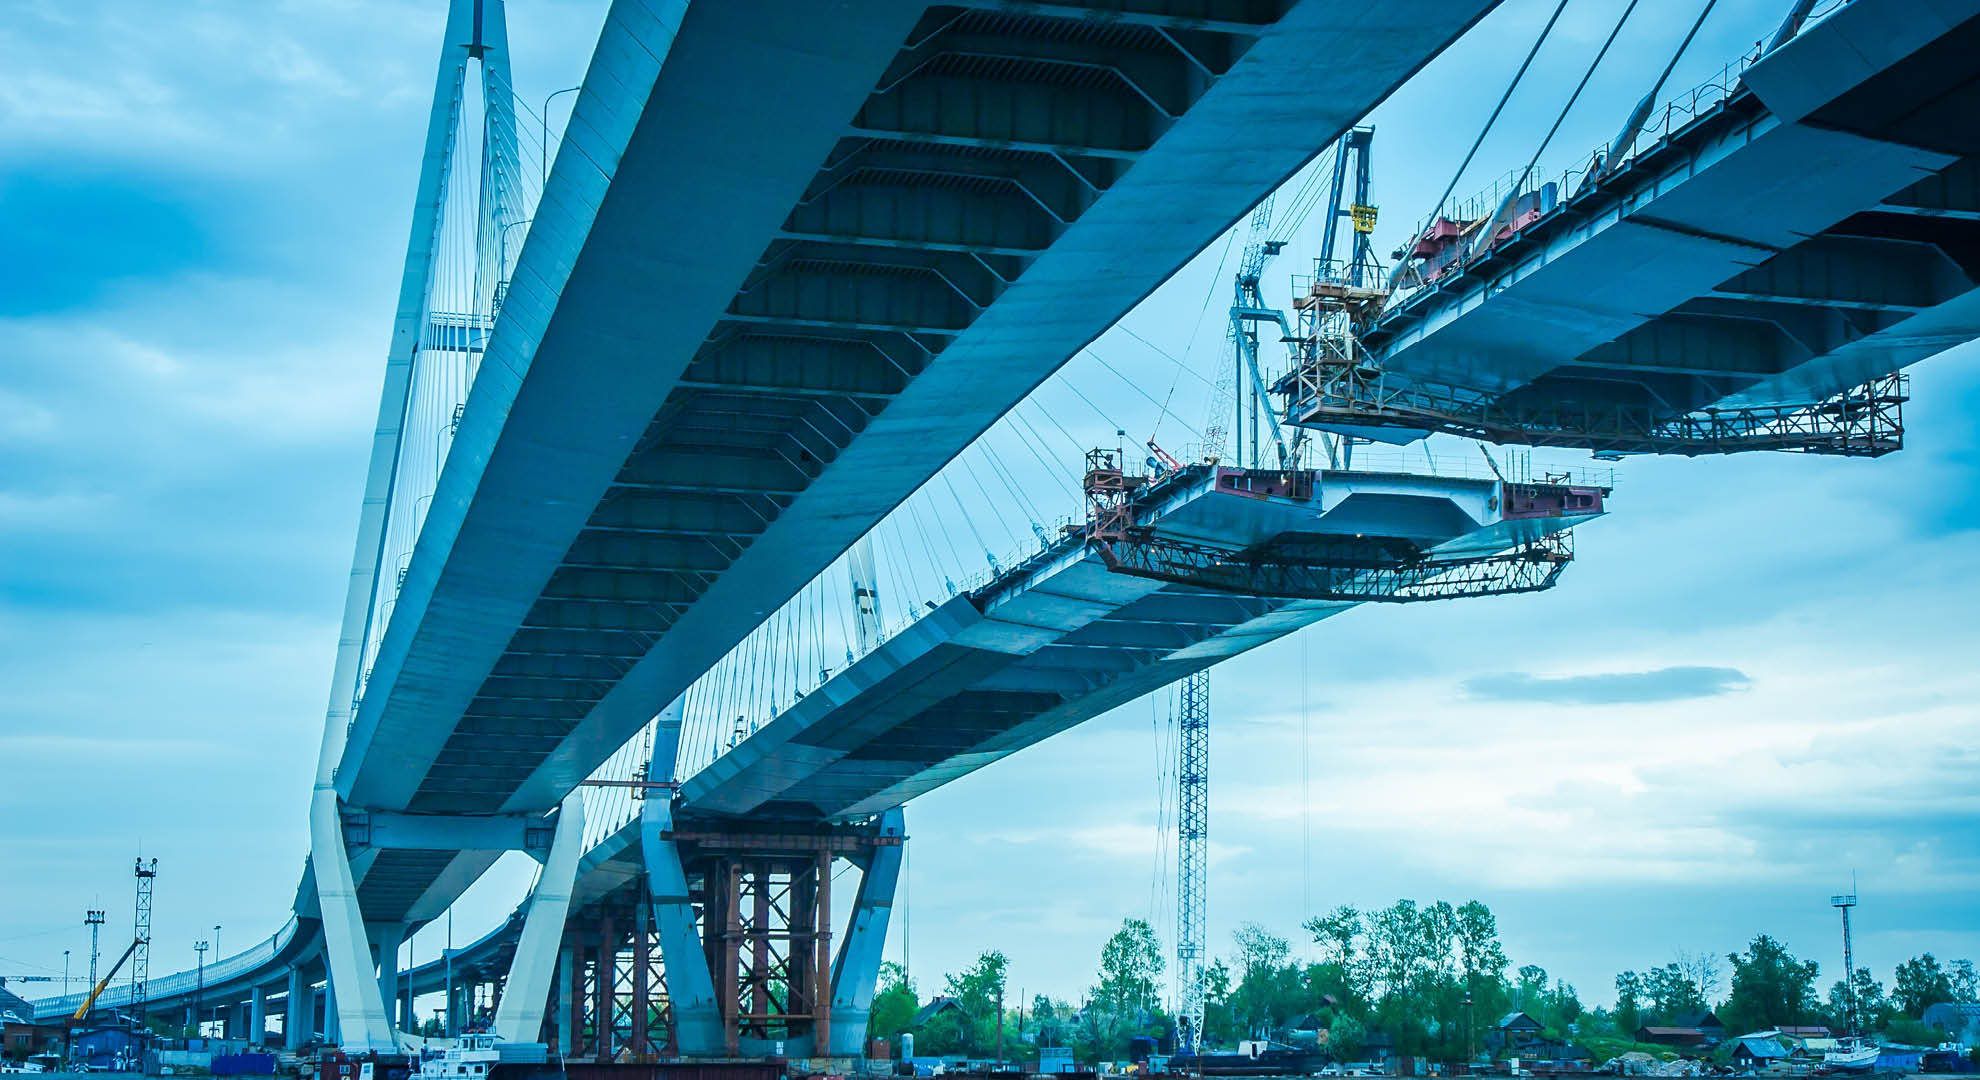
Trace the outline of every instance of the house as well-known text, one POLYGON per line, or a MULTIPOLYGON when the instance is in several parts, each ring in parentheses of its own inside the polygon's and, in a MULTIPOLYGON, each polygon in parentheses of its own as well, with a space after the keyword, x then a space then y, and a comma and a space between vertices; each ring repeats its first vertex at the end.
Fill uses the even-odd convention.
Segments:
POLYGON ((1488 1049, 1510 1056, 1531 1056, 1533 1047, 1544 1041, 1542 1024, 1522 1011, 1516 1011, 1501 1018, 1486 1035, 1485 1042, 1488 1049))
POLYGON ((917 1031, 936 1016, 948 1011, 961 1011, 962 1007, 956 999, 949 996, 939 995, 934 997, 917 1012, 908 1026, 910 1030, 917 1031))
POLYGON ((1778 1040, 1767 1033, 1741 1036, 1734 1047, 1731 1058, 1734 1065, 1743 1068, 1756 1069, 1780 1062, 1785 1062, 1789 1055, 1787 1050, 1778 1040))
POLYGON ((1804 1025, 1802 1026, 1782 1026, 1777 1029, 1778 1033, 1799 1043, 1810 1038, 1821 1039, 1833 1038, 1833 1032, 1825 1026, 1815 1025, 1804 1025))
POLYGON ((1923 1023, 1944 1033, 1945 1040, 1966 1049, 1980 1044, 1980 1003, 1941 1003, 1928 1006, 1922 1016, 1923 1023))
POLYGON ((32 1004, 0 986, 0 1057, 17 1061, 23 1061, 47 1050, 51 1042, 59 1045, 63 1030, 60 1025, 37 1023, 32 1004))
POLYGON ((1715 1046, 1724 1041, 1727 1035, 1725 1026, 1710 1009, 1699 1009, 1678 1014, 1670 1019, 1670 1026, 1696 1029, 1705 1037, 1707 1046, 1715 1046))
POLYGON ((1706 1036, 1698 1028, 1669 1026, 1644 1026, 1637 1029, 1634 1036, 1637 1042, 1661 1045, 1681 1049, 1698 1049, 1706 1045, 1706 1036))
POLYGON ((93 1072, 116 1068, 130 1069, 141 1062, 146 1045, 145 1037, 123 1028, 97 1027, 74 1035, 71 1051, 71 1061, 87 1065, 93 1072))

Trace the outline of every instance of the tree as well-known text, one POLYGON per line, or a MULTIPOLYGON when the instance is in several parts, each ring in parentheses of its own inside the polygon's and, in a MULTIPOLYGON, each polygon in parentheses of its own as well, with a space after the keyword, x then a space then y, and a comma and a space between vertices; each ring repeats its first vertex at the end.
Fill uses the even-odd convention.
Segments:
POLYGON ((1118 1011, 1148 1008, 1156 1001, 1158 979, 1165 967, 1160 944, 1150 924, 1139 918, 1127 918, 1103 947, 1100 958, 1099 983, 1094 992, 1095 999, 1118 1011))
POLYGON ((1324 1050, 1337 1061, 1353 1060, 1358 1057, 1366 1041, 1366 1028, 1360 1021, 1351 1016, 1337 1013, 1328 1027, 1328 1035, 1324 1050))
POLYGON ((1485 904, 1473 899, 1457 908, 1455 914, 1455 933, 1461 968, 1470 987, 1479 978, 1500 979, 1509 962, 1497 933, 1495 916, 1485 904))
POLYGON ((1708 952, 1697 952, 1679 951, 1676 956, 1676 963, 1696 987, 1702 1001, 1708 1005, 1717 997, 1723 970, 1721 962, 1716 955, 1708 952))
POLYGON ((1728 954, 1731 971, 1731 991, 1722 1016, 1730 1030, 1743 1031, 1807 1023, 1816 1010, 1815 982, 1819 975, 1819 964, 1813 961, 1799 963, 1783 945, 1763 933, 1751 940, 1745 954, 1728 954))
POLYGON ((946 993, 958 1004, 958 1009, 941 1011, 926 1024, 917 1040, 918 1048, 936 1054, 956 1052, 977 1056, 986 1052, 994 1045, 999 1003, 1004 989, 1008 960, 1000 950, 983 952, 968 969, 946 976, 946 993))
POLYGON ((1897 966, 1892 994, 1893 1002, 1904 1014, 1913 1018, 1920 1018, 1926 1008, 1934 1004, 1953 1001, 1955 997, 1950 979, 1933 954, 1928 952, 1897 966))
POLYGON ((1616 975, 1615 984, 1617 1003, 1613 1015, 1618 1034, 1624 1037, 1632 1037, 1641 1024, 1640 1012, 1644 990, 1642 977, 1633 970, 1627 970, 1616 975))
POLYGON ((878 981, 879 987, 873 1000, 869 1016, 868 1039, 892 1039, 908 1029, 921 1006, 912 984, 901 965, 891 962, 882 962, 878 981))
POLYGON ((1958 1002, 1971 1002, 1980 1001, 1980 977, 1977 977, 1974 963, 1968 959, 1960 959, 1953 962, 1948 970, 1948 977, 1954 1000, 1958 1002))
POLYGON ((1658 1021, 1669 1023, 1682 1014, 1703 1009, 1706 1003, 1702 992, 1679 963, 1672 963, 1650 970, 1643 978, 1643 991, 1649 999, 1651 1012, 1658 1021))
POLYGON ((1858 968, 1852 980, 1853 1002, 1846 994, 1844 983, 1840 980, 1834 981, 1829 993, 1829 1013, 1838 1031, 1859 1031, 1881 1028, 1885 1025, 1887 1006, 1882 985, 1867 968, 1858 968))
POLYGON ((1363 932, 1362 915, 1355 907, 1343 905, 1324 915, 1310 918, 1302 925, 1312 936, 1315 943, 1321 946, 1323 960, 1334 963, 1350 974, 1356 965, 1356 946, 1363 932))

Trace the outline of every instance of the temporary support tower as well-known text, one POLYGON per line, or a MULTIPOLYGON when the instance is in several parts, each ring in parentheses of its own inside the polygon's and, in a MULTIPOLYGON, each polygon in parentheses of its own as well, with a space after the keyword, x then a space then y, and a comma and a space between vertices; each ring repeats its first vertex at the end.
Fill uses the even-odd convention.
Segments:
POLYGON ((1199 1051, 1204 1014, 1203 963, 1207 900, 1207 832, 1209 732, 1209 688, 1207 670, 1190 674, 1181 685, 1178 724, 1178 905, 1177 946, 1179 1051, 1192 1054, 1199 1051))

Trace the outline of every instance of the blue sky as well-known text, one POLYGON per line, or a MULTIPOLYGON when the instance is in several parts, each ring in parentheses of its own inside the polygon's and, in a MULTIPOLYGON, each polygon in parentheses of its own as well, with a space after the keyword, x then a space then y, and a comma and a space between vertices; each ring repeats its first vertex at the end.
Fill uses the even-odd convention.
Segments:
MULTIPOLYGON (((0 974, 60 973, 62 949, 86 950, 82 910, 107 907, 110 941, 128 932, 131 856, 160 857, 154 969, 176 968, 219 923, 227 953, 279 927, 306 848, 304 815, 443 11, 439 3, 193 4, 156 9, 105 2, 17 4, 0 37, 0 552, 0 974)), ((1787 456, 1631 461, 1620 467, 1612 516, 1585 529, 1562 587, 1538 596, 1355 611, 1215 671, 1211 938, 1219 950, 1247 918, 1291 934, 1309 911, 1412 897, 1490 902, 1516 963, 1537 962, 1605 1001, 1616 969, 1666 963, 1677 950, 1724 952, 1767 930, 1834 970, 1839 946, 1825 898, 1855 871, 1863 891, 1858 955, 1881 973, 1918 950, 1980 957, 1980 622, 1972 562, 1980 535, 1980 355, 1970 345, 1915 368, 1907 450, 1877 463, 1787 456)), ((1159 825, 1163 698, 1135 703, 910 806, 912 965, 924 985, 991 946, 1009 952, 1018 985, 1068 996, 1089 983, 1100 943, 1124 915, 1162 915, 1173 891, 1159 825)), ((1374 115, 1384 250, 1429 208, 1551 4, 1512 0, 1374 115)), ((1522 164, 1622 3, 1578 0, 1458 192, 1522 164)), ((1633 23, 1544 159, 1559 165, 1609 136, 1695 10, 1676 1, 1633 23)), ((1124 322, 1201 373, 1214 373, 1228 272, 1221 239, 1124 322)), ((509 9, 516 86, 535 99, 580 77, 603 5, 514 0, 509 9)), ((1081 439, 1158 430, 1157 408, 1084 357, 1039 397, 1081 439), (1105 402, 1100 418, 1066 384, 1105 402)), ((1691 86, 1765 34, 1785 3, 1724 0, 1670 86, 1691 86)), ((1093 350, 1153 392, 1177 384, 1166 439, 1205 414, 1200 386, 1131 335, 1115 331, 1093 350)), ((462 936, 510 907, 520 883, 509 866, 462 905, 462 936)), ((1314 248, 1311 223, 1268 273, 1277 291, 1314 248)))

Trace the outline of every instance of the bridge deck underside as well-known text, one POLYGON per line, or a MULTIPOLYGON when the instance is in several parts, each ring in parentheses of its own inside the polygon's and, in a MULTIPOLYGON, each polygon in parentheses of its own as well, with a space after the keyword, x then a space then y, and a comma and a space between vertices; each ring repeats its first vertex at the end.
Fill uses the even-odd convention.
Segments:
MULTIPOLYGON (((813 820, 856 820, 899 804, 1220 660, 1347 609, 1351 604, 1222 594, 1112 571, 1077 536, 971 597, 957 597, 849 668, 686 782, 679 814, 813 820)), ((1310 502, 1224 492, 1204 481, 1170 495, 1152 519, 1164 537, 1244 547, 1290 533, 1397 535, 1428 547, 1492 551, 1517 539, 1490 503, 1495 486, 1486 482, 1329 474, 1320 497, 1310 502)), ((1567 527, 1578 518, 1525 523, 1529 531, 1567 527)))
MULTIPOLYGON (((546 810, 686 685, 1016 401, 1492 5, 1492 0, 1413 0, 1347 9, 1313 0, 1139 0, 1132 4, 875 2, 843 10, 791 0, 770 6, 691 4, 677 34, 635 22, 631 5, 616 6, 529 236, 357 712, 337 783, 348 805, 373 809, 476 813, 546 810)), ((376 887, 366 878, 360 902, 384 920, 425 915, 440 896, 412 878, 376 887)))
POLYGON ((1474 264, 1398 306, 1364 340, 1391 372, 1499 393, 1508 409, 1547 403, 1650 409, 1671 416, 1706 407, 1819 400, 1980 335, 1980 130, 1964 119, 1980 112, 1980 3, 1936 4, 1942 23, 1901 0, 1858 0, 1751 68, 1733 97, 1587 190, 1564 193, 1561 205, 1474 264))

